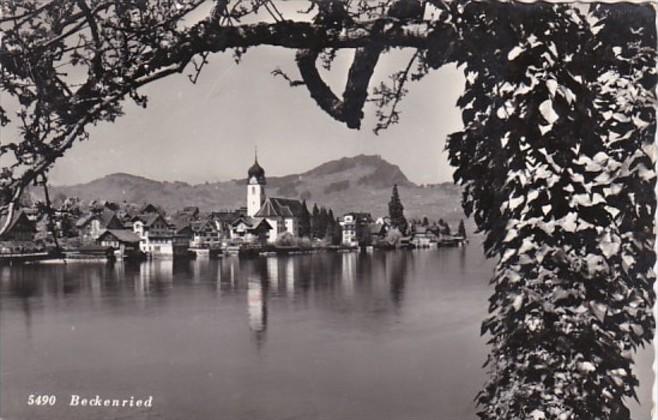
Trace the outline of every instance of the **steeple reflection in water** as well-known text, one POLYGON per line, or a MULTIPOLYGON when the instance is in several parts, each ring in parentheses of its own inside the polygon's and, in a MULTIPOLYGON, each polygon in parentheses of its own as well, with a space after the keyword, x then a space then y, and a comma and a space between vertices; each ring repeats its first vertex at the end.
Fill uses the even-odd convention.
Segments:
MULTIPOLYGON (((13 365, 0 371, 4 416, 10 418, 35 418, 34 411, 20 403, 39 383, 67 394, 85 389, 107 396, 134 383, 135 388, 147 381, 163 420, 190 418, 190 406, 180 407, 181 395, 194 388, 193 418, 216 418, 219 411, 227 418, 268 420, 317 417, 315 413, 329 413, 336 418, 367 420, 414 418, 426 418, 428 413, 441 413, 445 419, 476 419, 472 398, 485 378, 481 365, 486 356, 486 345, 479 335, 480 321, 486 316, 489 278, 495 264, 485 259, 477 244, 465 248, 342 254, 330 253, 250 259, 231 257, 190 261, 153 260, 140 263, 101 263, 39 264, 0 268, 0 354, 13 365)), ((637 358, 642 408, 634 418, 648 418, 651 405, 651 348, 637 358)), ((73 418, 78 414, 53 416, 47 418, 73 418)))
POLYGON ((267 327, 267 321, 268 317, 267 308, 267 283, 262 279, 254 278, 248 280, 247 301, 247 305, 249 324, 250 329, 254 332, 255 339, 258 347, 261 348, 265 340, 265 335, 267 327))

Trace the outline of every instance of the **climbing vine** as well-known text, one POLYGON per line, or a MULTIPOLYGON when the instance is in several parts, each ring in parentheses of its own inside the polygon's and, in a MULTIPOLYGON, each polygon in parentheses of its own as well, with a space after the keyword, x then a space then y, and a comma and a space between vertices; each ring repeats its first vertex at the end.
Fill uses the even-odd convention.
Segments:
POLYGON ((492 349, 487 361, 490 377, 478 400, 481 418, 604 419, 627 414, 622 398, 635 396, 636 379, 632 373, 632 352, 651 339, 655 323, 652 317, 654 266, 655 160, 655 38, 652 13, 640 13, 614 24, 614 8, 596 7, 588 16, 569 6, 502 7, 490 3, 471 3, 465 7, 460 27, 467 42, 461 59, 468 82, 460 101, 465 129, 450 136, 448 145, 457 183, 464 185, 464 206, 486 235, 485 250, 498 261, 492 282, 496 290, 490 299, 490 316, 483 324, 483 332, 489 332, 492 349))

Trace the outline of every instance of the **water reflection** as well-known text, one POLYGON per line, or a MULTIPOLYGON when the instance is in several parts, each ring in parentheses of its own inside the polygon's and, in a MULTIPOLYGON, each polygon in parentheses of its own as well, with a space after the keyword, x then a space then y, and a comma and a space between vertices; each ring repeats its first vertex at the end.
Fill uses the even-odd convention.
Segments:
POLYGON ((262 344, 268 321, 268 300, 283 298, 285 302, 298 308, 312 306, 328 311, 369 311, 380 316, 395 314, 404 303, 405 283, 408 277, 413 275, 414 253, 406 252, 368 254, 350 253, 243 259, 233 257, 217 260, 204 258, 190 261, 154 260, 138 263, 83 263, 28 265, 0 268, 0 294, 20 299, 27 323, 31 315, 31 300, 40 298, 43 302, 73 299, 79 303, 85 301, 93 307, 116 304, 116 300, 106 298, 122 296, 121 306, 131 303, 143 308, 145 301, 154 304, 166 302, 179 289, 199 287, 217 291, 220 299, 243 295, 246 299, 249 329, 260 337, 257 341, 262 344))
MULTIPOLYGON (((283 257, 204 259, 189 261, 156 260, 131 264, 75 263, 0 267, 0 303, 2 334, 0 357, 12 369, 0 371, 3 418, 35 418, 22 402, 36 385, 73 393, 89 388, 94 393, 113 395, 119 389, 136 393, 147 386, 159 403, 159 412, 152 417, 170 420, 181 418, 215 418, 218 412, 230 419, 337 418, 372 420, 406 418, 476 419, 472 400, 484 381, 485 345, 479 334, 480 320, 485 317, 492 263, 483 260, 479 247, 471 246, 461 249, 306 255, 283 257)), ((641 401, 650 401, 650 385, 640 390, 641 401)), ((61 408, 56 420, 78 418, 61 408)), ((639 372, 651 372, 649 356, 639 372)), ((641 378, 641 384, 650 384, 650 373, 641 378)), ((106 418, 119 418, 122 413, 109 413, 106 418)))
POLYGON ((255 335, 256 343, 259 348, 263 345, 265 338, 265 334, 267 327, 267 296, 266 298, 267 289, 262 280, 255 279, 248 282, 247 307, 249 326, 255 335))

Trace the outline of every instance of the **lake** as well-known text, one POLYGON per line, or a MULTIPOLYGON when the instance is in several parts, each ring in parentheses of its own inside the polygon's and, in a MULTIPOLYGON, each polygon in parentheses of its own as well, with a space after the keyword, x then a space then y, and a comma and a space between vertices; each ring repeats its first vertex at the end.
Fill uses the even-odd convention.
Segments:
MULTIPOLYGON (((463 248, 342 254, 328 253, 282 257, 203 259, 185 261, 157 260, 136 264, 74 263, 38 264, 0 268, 0 412, 4 420, 134 419, 311 420, 372 420, 477 419, 473 399, 484 382, 485 339, 479 335, 481 321, 486 315, 493 262, 484 258, 480 245, 473 243, 463 248), (71 393, 85 398, 134 399, 153 397, 153 407, 68 407, 71 393), (56 395, 56 404, 51 407, 26 405, 29 394, 56 395)), ((650 418, 652 350, 648 348, 637 354, 641 384, 638 394, 641 404, 633 403, 634 418, 650 418)))

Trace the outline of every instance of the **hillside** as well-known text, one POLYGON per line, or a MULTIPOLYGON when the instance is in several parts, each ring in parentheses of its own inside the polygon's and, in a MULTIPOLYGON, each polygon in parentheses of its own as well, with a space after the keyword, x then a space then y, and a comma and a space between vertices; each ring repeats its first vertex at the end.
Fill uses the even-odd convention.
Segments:
MULTIPOLYGON (((269 196, 306 199, 310 209, 314 203, 332 208, 337 215, 350 211, 370 211, 375 217, 387 214, 392 185, 397 182, 407 217, 418 217, 427 216, 432 219, 443 218, 451 224, 464 217, 460 205, 461 194, 459 188, 450 183, 436 184, 422 187, 410 182, 398 166, 390 163, 378 156, 370 155, 360 155, 327 162, 303 173, 277 177, 267 177, 266 191, 269 196)), ((237 208, 245 205, 246 179, 192 185, 182 182, 162 182, 123 173, 116 173, 83 184, 51 187, 51 195, 63 194, 67 196, 75 196, 87 201, 95 199, 119 202, 124 201, 138 203, 151 202, 171 211, 186 206, 197 206, 205 211, 237 208)))

